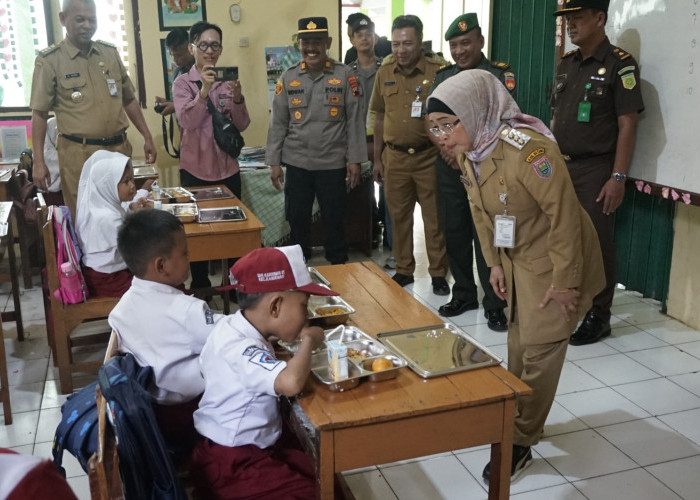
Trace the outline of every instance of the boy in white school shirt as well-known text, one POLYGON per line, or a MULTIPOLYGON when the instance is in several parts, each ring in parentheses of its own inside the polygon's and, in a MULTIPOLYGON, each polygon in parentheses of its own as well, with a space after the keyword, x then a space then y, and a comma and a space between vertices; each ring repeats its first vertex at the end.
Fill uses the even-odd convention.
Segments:
POLYGON ((154 411, 166 443, 180 453, 189 453, 197 438, 192 417, 204 388, 204 380, 200 373, 198 358, 207 338, 223 315, 212 312, 204 301, 184 294, 181 288, 189 273, 189 263, 186 237, 183 226, 177 217, 163 210, 144 209, 128 214, 119 230, 117 240, 118 250, 134 276, 132 283, 110 314, 108 320, 118 337, 118 350, 123 353, 132 353, 141 366, 152 366, 154 373, 155 386, 152 391, 155 400, 154 411))
POLYGON ((278 395, 295 396, 301 391, 309 374, 311 353, 323 340, 322 328, 308 326, 307 309, 309 294, 338 295, 312 282, 299 245, 285 247, 257 249, 237 261, 231 269, 231 283, 238 291, 239 312, 219 322, 209 337, 200 356, 200 364, 205 383, 205 390, 194 417, 196 429, 202 438, 195 448, 191 460, 193 478, 201 498, 271 498, 300 499, 315 498, 315 477, 313 464, 300 449, 293 447, 287 435, 283 435, 278 395), (271 336, 289 342, 301 337, 300 348, 288 362, 277 360, 269 340, 271 336))

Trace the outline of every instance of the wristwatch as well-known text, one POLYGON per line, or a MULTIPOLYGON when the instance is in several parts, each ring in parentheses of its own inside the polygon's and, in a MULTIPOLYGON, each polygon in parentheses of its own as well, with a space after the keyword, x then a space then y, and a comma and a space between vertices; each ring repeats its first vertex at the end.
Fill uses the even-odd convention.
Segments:
POLYGON ((623 182, 626 180, 627 176, 626 174, 617 172, 613 172, 612 177, 618 182, 623 182))

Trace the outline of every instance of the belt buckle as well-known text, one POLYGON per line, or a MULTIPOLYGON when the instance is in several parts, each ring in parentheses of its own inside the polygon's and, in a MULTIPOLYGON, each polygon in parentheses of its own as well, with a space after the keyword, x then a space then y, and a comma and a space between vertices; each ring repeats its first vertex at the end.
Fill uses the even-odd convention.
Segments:
POLYGON ((407 153, 411 155, 415 154, 416 150, 413 147, 409 147, 407 151, 407 153))

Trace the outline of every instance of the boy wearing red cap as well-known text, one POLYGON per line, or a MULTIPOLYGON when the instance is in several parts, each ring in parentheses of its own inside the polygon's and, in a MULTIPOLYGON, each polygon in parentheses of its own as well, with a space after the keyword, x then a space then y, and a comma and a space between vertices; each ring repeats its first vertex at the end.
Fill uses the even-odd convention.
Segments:
POLYGON ((301 449, 284 446, 278 396, 295 396, 301 391, 310 371, 311 352, 323 342, 322 328, 308 326, 307 309, 309 295, 338 295, 312 282, 299 245, 286 247, 257 249, 237 261, 231 269, 231 283, 238 291, 239 311, 219 322, 209 336, 200 356, 200 368, 205 381, 205 390, 194 417, 195 426, 202 438, 192 455, 192 469, 196 485, 202 498, 280 498, 280 492, 284 491, 285 498, 313 498, 315 494, 315 476, 312 464, 301 449), (288 342, 301 338, 300 348, 288 362, 278 360, 269 341, 272 336, 288 342))

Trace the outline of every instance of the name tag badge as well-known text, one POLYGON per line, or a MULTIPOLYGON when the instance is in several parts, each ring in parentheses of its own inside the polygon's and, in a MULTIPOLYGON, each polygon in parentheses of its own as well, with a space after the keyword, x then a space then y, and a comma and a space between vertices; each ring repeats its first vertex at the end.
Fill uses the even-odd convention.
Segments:
POLYGON ((502 215, 496 215, 494 223, 494 246, 500 248, 513 248, 515 240, 515 228, 516 220, 514 216, 502 215))
POLYGON ((107 79, 107 83, 110 95, 113 96, 118 96, 118 91, 117 87, 116 82, 115 80, 110 78, 111 79, 107 79))
POLYGON ((414 100, 412 104, 411 111, 411 115, 409 115, 413 118, 420 118, 422 115, 422 102, 419 100, 414 100))

